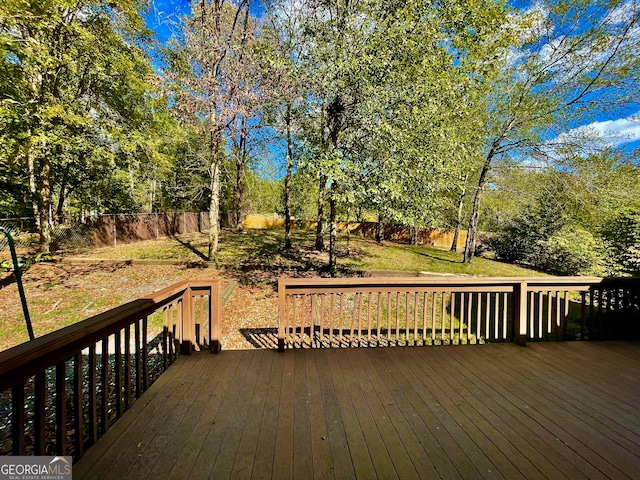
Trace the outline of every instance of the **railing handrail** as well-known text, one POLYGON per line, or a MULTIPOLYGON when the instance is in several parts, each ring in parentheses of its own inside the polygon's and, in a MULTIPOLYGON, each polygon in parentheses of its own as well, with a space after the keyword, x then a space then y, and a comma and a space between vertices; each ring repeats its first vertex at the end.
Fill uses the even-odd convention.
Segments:
POLYGON ((109 335, 170 303, 184 294, 188 289, 197 290, 219 285, 223 280, 217 279, 208 281, 191 281, 185 280, 136 300, 132 301, 30 341, 0 352, 0 391, 3 391, 47 368, 54 366, 109 335))

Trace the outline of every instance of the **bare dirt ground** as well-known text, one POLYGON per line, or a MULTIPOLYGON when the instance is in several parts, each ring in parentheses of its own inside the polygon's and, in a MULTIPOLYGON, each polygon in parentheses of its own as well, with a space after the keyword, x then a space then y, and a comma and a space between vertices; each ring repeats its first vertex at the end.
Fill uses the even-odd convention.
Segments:
MULTIPOLYGON (((22 275, 34 332, 37 337, 92 316, 185 279, 208 279, 223 278, 229 281, 236 280, 240 282, 223 310, 223 349, 244 349, 264 347, 265 334, 274 333, 277 326, 277 294, 274 275, 264 272, 244 272, 222 271, 211 268, 187 268, 183 266, 163 265, 65 264, 37 263, 22 275)), ((0 351, 29 340, 27 333, 16 283, 11 280, 11 274, 2 273, 0 279, 0 313, 0 351)))

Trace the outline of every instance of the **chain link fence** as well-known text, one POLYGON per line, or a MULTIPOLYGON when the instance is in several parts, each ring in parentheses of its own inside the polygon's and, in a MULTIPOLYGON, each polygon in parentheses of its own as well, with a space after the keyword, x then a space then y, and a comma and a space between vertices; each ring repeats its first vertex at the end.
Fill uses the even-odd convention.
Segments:
MULTIPOLYGON (((160 212, 148 214, 124 214, 92 216, 81 219, 66 219, 52 225, 51 233, 52 241, 52 251, 71 250, 93 247, 115 246, 119 244, 189 233, 202 232, 209 228, 208 214, 200 212, 160 212)), ((31 216, 21 218, 8 218, 0 219, 0 225, 10 231, 20 256, 37 250, 39 243, 39 237, 36 219, 31 216)), ((9 249, 7 237, 3 235, 0 238, 0 253, 8 253, 9 249)))

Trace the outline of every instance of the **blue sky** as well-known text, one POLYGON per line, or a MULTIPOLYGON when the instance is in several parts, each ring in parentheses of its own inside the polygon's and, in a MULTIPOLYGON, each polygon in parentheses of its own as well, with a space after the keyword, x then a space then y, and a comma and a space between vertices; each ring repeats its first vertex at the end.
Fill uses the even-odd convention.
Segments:
MULTIPOLYGON (((627 151, 640 148, 640 103, 635 105, 629 105, 627 109, 621 110, 615 114, 598 115, 593 123, 585 125, 573 125, 577 130, 588 129, 600 133, 605 140, 627 151)), ((151 8, 146 17, 148 27, 154 31, 161 42, 165 42, 171 35, 171 24, 176 22, 180 17, 190 11, 190 0, 151 0, 151 8)), ((262 17, 264 10, 262 0, 251 0, 251 10, 254 15, 262 17)), ((515 0, 510 3, 521 8, 532 3, 528 1, 521 2, 515 0)))

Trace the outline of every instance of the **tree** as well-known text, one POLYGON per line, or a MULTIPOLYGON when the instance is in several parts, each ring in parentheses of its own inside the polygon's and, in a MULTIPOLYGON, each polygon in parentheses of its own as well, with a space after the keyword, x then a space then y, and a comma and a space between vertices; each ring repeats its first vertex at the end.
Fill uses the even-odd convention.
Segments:
POLYGON ((250 14, 250 0, 242 0, 237 5, 223 0, 204 0, 193 5, 192 14, 182 19, 180 30, 166 51, 169 70, 164 75, 176 105, 175 111, 182 122, 191 126, 207 138, 210 187, 209 219, 210 223, 208 256, 211 260, 217 252, 219 237, 219 221, 221 182, 221 171, 225 158, 229 129, 240 115, 249 118, 253 102, 259 94, 256 65, 252 63, 252 49, 256 31, 256 23, 250 14))
POLYGON ((22 179, 27 179, 30 200, 40 233, 40 250, 50 250, 51 240, 50 228, 54 221, 54 195, 57 189, 58 203, 55 211, 61 211, 72 187, 71 176, 92 173, 97 162, 112 161, 136 141, 135 133, 145 128, 146 120, 150 113, 147 109, 148 76, 151 71, 150 63, 142 47, 147 34, 139 13, 144 3, 137 0, 116 0, 107 5, 97 0, 74 4, 60 0, 24 2, 10 0, 0 5, 0 89, 2 101, 0 108, 0 142, 6 146, 3 152, 9 162, 22 170, 22 179))
POLYGON ((598 1, 566 0, 558 2, 541 1, 528 11, 511 11, 511 27, 518 36, 512 47, 497 51, 495 61, 501 65, 491 83, 491 93, 486 99, 484 158, 475 188, 464 258, 465 263, 473 260, 479 220, 480 201, 494 163, 505 155, 515 159, 539 158, 553 155, 553 151, 572 143, 570 137, 559 135, 573 126, 591 119, 595 113, 620 112, 627 105, 632 105, 638 88, 640 49, 637 34, 640 17, 640 7, 636 1, 611 2, 598 1))

